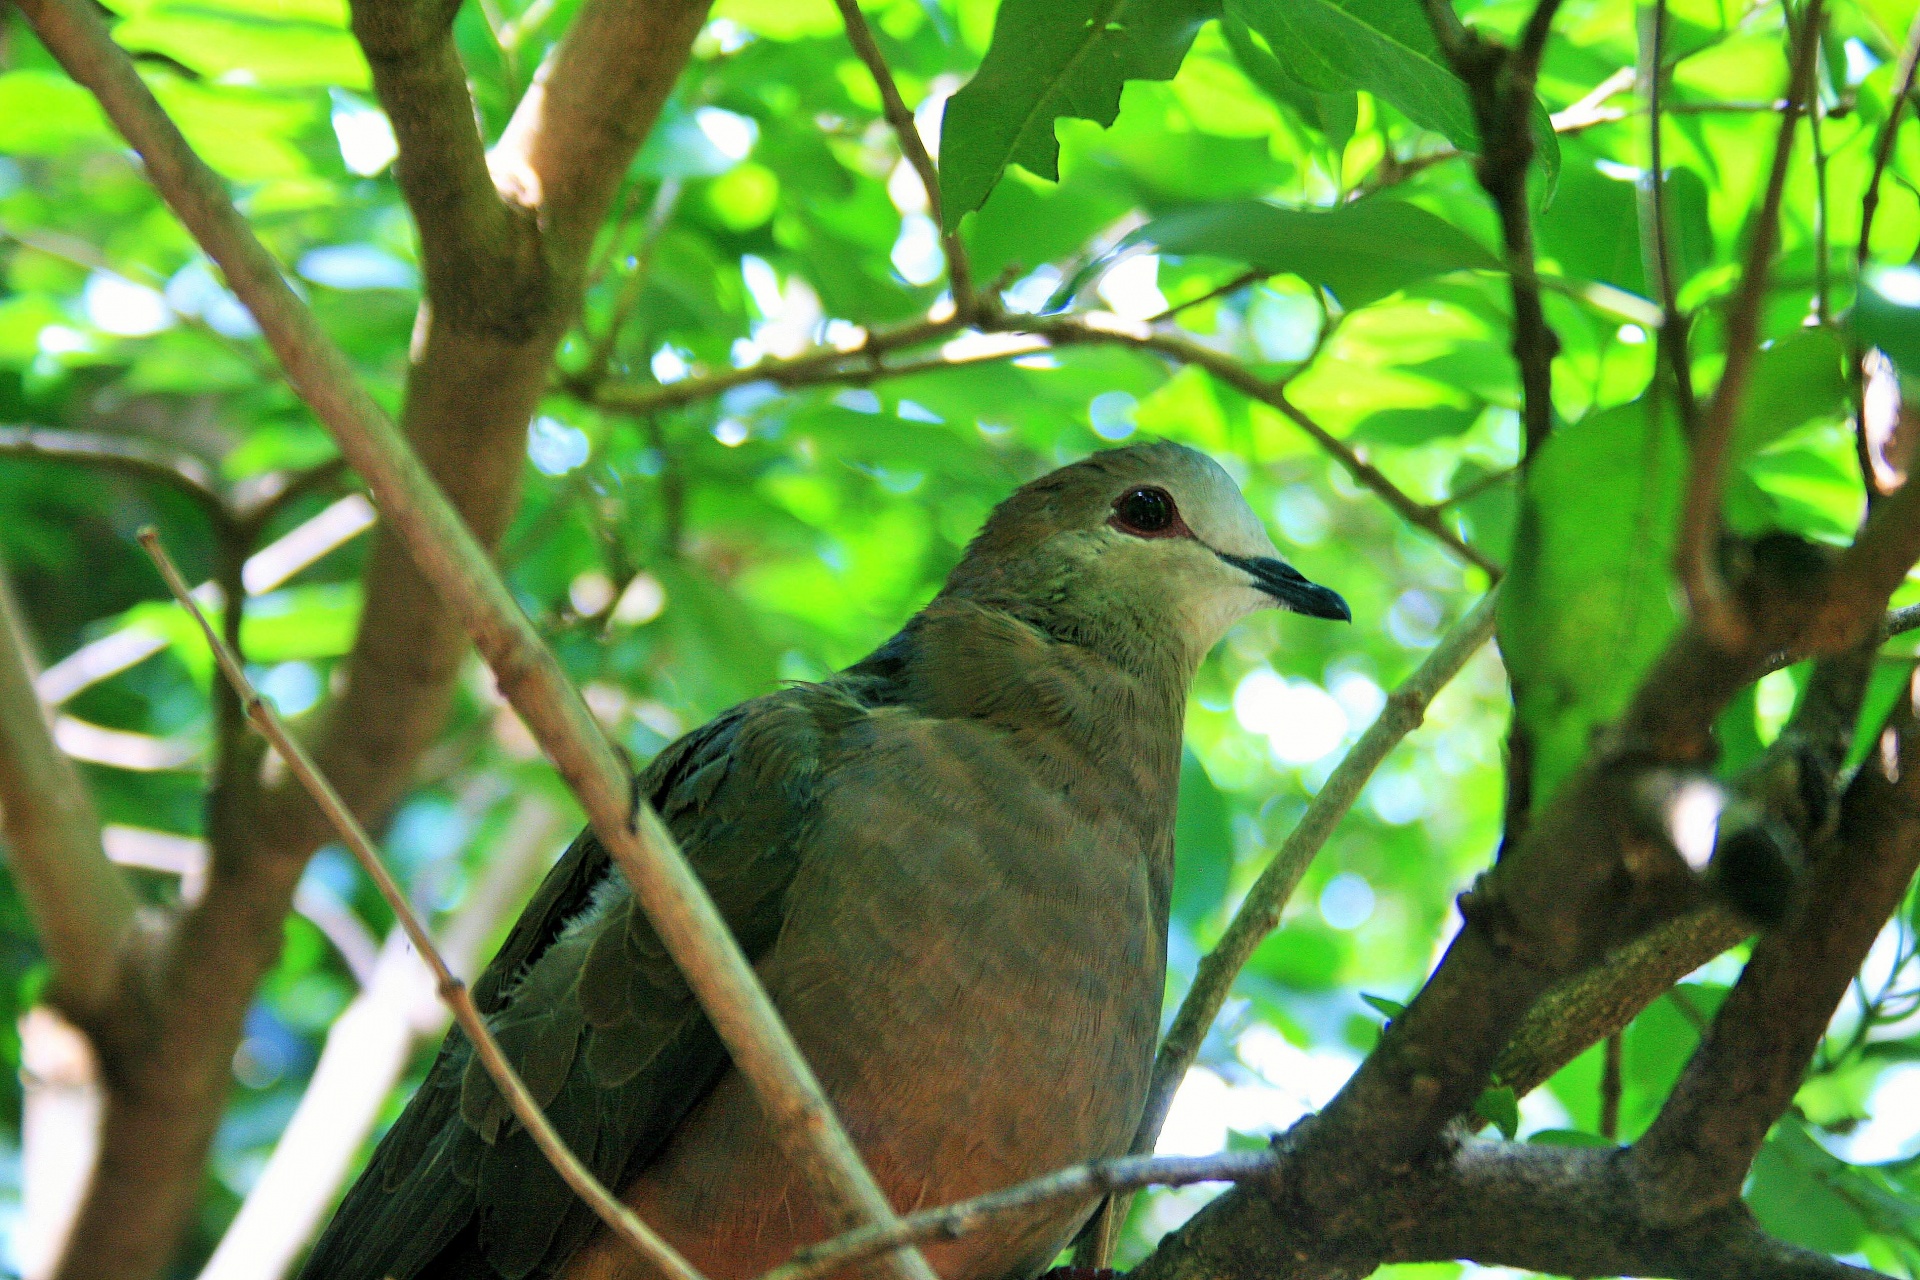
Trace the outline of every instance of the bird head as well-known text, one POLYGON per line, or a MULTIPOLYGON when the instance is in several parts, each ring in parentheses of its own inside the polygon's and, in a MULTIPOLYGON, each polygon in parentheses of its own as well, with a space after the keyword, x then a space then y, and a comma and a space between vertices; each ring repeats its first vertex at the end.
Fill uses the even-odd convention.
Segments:
POLYGON ((1025 485, 996 507, 948 581, 946 593, 1010 612, 1054 635, 1106 651, 1133 666, 1158 654, 1178 655, 1190 671, 1237 620, 1260 609, 1277 608, 1319 618, 1350 620, 1350 609, 1337 593, 1309 581, 1283 561, 1229 473, 1205 454, 1168 441, 1096 453, 1025 485))

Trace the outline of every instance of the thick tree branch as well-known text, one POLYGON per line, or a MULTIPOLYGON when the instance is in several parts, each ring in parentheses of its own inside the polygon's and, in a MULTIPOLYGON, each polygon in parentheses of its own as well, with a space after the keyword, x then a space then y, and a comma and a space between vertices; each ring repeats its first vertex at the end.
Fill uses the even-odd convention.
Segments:
POLYGON ((1870 754, 1844 796, 1836 838, 1819 859, 1800 908, 1784 925, 1765 934, 1654 1123, 1636 1145, 1632 1157, 1646 1186, 1643 1210, 1650 1218, 1681 1224, 1737 1200, 1750 1163, 1771 1127, 1790 1103, 1836 1007, 1890 914, 1900 905, 1920 857, 1920 744, 1911 693, 1898 704, 1882 732, 1880 751, 1870 754))
POLYGON ((1762 1231, 1743 1208, 1735 1205, 1703 1218, 1686 1230, 1671 1230, 1634 1212, 1638 1192, 1616 1151, 1488 1142, 1464 1147, 1437 1177, 1412 1179, 1399 1214, 1388 1227, 1387 1261, 1463 1259, 1562 1275, 1658 1275, 1683 1280, 1831 1280, 1880 1274, 1772 1238, 1762 1231))
POLYGON ((1721 904, 1712 904, 1662 925, 1610 955, 1603 964, 1546 993, 1529 1012, 1495 1065, 1494 1076, 1523 1096, 1541 1085, 1585 1050, 1627 1027, 1645 1008, 1690 973, 1750 935, 1754 927, 1721 904))
POLYGON ((366 833, 274 711, 248 681, 240 657, 206 618, 151 527, 139 536, 175 598, 198 623, 223 676, 238 695, 248 719, 280 755, 292 773, 323 810, 343 842, 393 911, 415 952, 433 975, 436 987, 494 1083, 550 1164, 606 1225, 644 1260, 671 1280, 703 1280, 700 1274, 598 1181, 558 1135, 492 1035, 461 978, 452 971, 402 889, 391 876, 366 833))
POLYGON ((540 230, 564 300, 574 296, 594 239, 629 162, 650 129, 679 74, 708 9, 704 0, 588 0, 541 66, 491 156, 494 177, 508 198, 537 211, 540 230))
POLYGON ((1789 90, 1778 129, 1765 194, 1754 218, 1738 290, 1727 315, 1726 360, 1720 381, 1693 437, 1686 493, 1676 539, 1675 570, 1694 617, 1713 635, 1730 645, 1738 642, 1739 613, 1728 599, 1715 564, 1727 460, 1738 416, 1758 351, 1759 327, 1774 255, 1778 246, 1780 209, 1799 117, 1811 94, 1823 0, 1810 0, 1792 45, 1789 90))
POLYGON ((525 341, 546 317, 547 274, 531 211, 510 207, 494 187, 463 67, 454 46, 452 24, 459 5, 442 0, 359 0, 351 6, 352 28, 372 71, 376 93, 392 124, 399 151, 394 174, 418 227, 427 299, 434 323, 467 333, 493 333, 510 341, 525 341))
POLYGON ((48 719, 36 695, 28 664, 31 647, 9 588, 0 581, 0 833, 5 839, 10 869, 26 903, 52 971, 52 1002, 83 1028, 96 1025, 116 999, 121 962, 134 922, 135 900, 122 874, 107 859, 93 802, 72 763, 54 744, 48 719))
POLYGON ((1833 1280, 1880 1275, 1769 1237, 1740 1205, 1726 1208, 1679 1229, 1640 1216, 1639 1195, 1621 1151, 1510 1143, 1469 1143, 1404 1172, 1369 1196, 1364 1229, 1338 1242, 1316 1235, 1317 1224, 1290 1205, 1284 1193, 1298 1166, 1299 1155, 1288 1137, 1278 1142, 1279 1169, 1270 1176, 1245 1179, 1164 1240, 1144 1265, 1129 1274, 1137 1280, 1360 1280, 1384 1262, 1468 1261, 1573 1276, 1660 1276, 1683 1280, 1833 1280))

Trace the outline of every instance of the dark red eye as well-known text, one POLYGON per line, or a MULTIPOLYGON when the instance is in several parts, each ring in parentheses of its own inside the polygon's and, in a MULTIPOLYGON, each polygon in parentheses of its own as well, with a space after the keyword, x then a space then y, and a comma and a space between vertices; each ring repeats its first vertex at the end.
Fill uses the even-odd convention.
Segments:
POLYGON ((1173 499, 1165 490, 1157 487, 1144 486, 1132 489, 1121 495, 1114 503, 1114 523, 1124 531, 1143 536, 1160 536, 1178 532, 1179 514, 1173 499))

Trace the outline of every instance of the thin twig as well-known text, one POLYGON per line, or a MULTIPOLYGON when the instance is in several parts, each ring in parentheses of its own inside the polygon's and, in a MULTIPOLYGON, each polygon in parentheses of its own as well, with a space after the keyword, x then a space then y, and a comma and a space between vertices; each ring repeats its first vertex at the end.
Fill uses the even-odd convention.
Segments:
POLYGON ((1881 127, 1875 146, 1872 172, 1862 199, 1862 213, 1856 253, 1856 267, 1864 267, 1869 259, 1871 233, 1879 202, 1879 187, 1890 160, 1904 111, 1914 88, 1916 73, 1920 68, 1920 14, 1916 14, 1910 26, 1898 64, 1888 117, 1881 127))
POLYGON ((1138 1153, 1153 1149, 1178 1084, 1192 1065, 1237 976, 1260 943, 1273 931, 1302 875, 1383 760, 1399 742, 1422 723, 1428 706, 1493 632, 1498 589, 1488 592, 1439 642, 1417 669, 1392 692, 1378 717, 1333 770, 1275 856, 1263 870, 1214 949, 1203 960, 1161 1046, 1133 1150, 1138 1153))
MULTIPOLYGON (((233 205, 222 181, 192 149, 85 0, 20 0, 18 6, 48 50, 91 92, 143 160, 149 180, 225 274, 230 286, 248 308, 302 398, 332 434, 347 460, 369 485, 385 521, 489 664, 499 687, 579 797, 597 836, 627 880, 766 1113, 771 1129, 836 1228, 894 1221, 893 1209, 868 1170, 715 903, 652 808, 631 798, 628 771, 476 538, 391 420, 360 385, 348 361, 289 287, 281 270, 233 205)), ((886 1263, 905 1280, 934 1280, 923 1259, 909 1249, 886 1263)), ((557 242, 579 233, 566 225, 581 209, 552 203, 557 242)), ((580 20, 562 50, 577 48, 580 20)))
POLYGON ((474 1004, 464 982, 447 965, 431 935, 386 867, 363 828, 266 700, 250 684, 240 660, 194 601, 189 587, 150 526, 141 530, 138 537, 174 596, 199 625, 225 679, 239 697, 249 719, 324 813, 391 909, 417 953, 434 976, 439 993, 513 1111, 555 1170, 614 1233, 629 1244, 641 1257, 675 1280, 704 1280, 697 1270, 607 1190, 566 1146, 504 1054, 474 1004))
POLYGON ((678 177, 669 176, 662 180, 650 206, 632 268, 623 282, 606 324, 585 365, 585 377, 588 387, 596 385, 607 376, 608 366, 621 333, 638 302, 650 274, 654 250, 679 201, 683 183, 678 177))
POLYGON ((166 485, 192 500, 218 529, 231 526, 235 517, 212 474, 194 457, 156 448, 138 439, 25 425, 0 426, 0 456, 60 461, 115 471, 166 485))
POLYGON ((1096 1161, 1063 1169, 1017 1185, 954 1204, 908 1215, 886 1230, 866 1227, 798 1251, 791 1260, 763 1274, 759 1280, 814 1280, 837 1273, 849 1265, 901 1244, 956 1239, 1002 1216, 1067 1199, 1089 1198, 1153 1185, 1182 1186, 1211 1182, 1235 1182, 1263 1177, 1275 1171, 1278 1162, 1270 1150, 1226 1153, 1199 1157, 1130 1156, 1096 1161))
POLYGON ((1693 614, 1708 635, 1729 649, 1738 644, 1747 626, 1728 596, 1714 563, 1727 461, 1739 409, 1751 376, 1770 269, 1779 238, 1779 216, 1794 138, 1812 79, 1823 0, 1811 0, 1792 49, 1792 69, 1787 103, 1782 113, 1766 190, 1756 218, 1739 289, 1727 318, 1726 359, 1723 373, 1694 438, 1686 494, 1676 544, 1675 569, 1693 614))
POLYGON ((1410 497, 1354 449, 1293 404, 1286 394, 1286 380, 1268 381, 1230 357, 1142 321, 1127 321, 1097 313, 1049 317, 1002 312, 984 297, 973 327, 982 334, 1029 335, 1043 341, 1033 346, 1018 345, 981 353, 887 365, 883 356, 953 334, 960 327, 955 319, 924 319, 867 334, 861 345, 848 351, 826 348, 784 360, 766 360, 748 368, 647 388, 610 387, 601 390, 593 402, 606 410, 643 416, 707 399, 738 386, 764 381, 785 389, 825 384, 864 385, 880 378, 936 371, 1029 354, 1054 346, 1122 345, 1155 352, 1178 363, 1197 366, 1231 388, 1282 413, 1339 463, 1357 483, 1374 492, 1406 521, 1436 539, 1454 555, 1498 580, 1502 567, 1456 534, 1437 510, 1410 497))
POLYGON ((1830 219, 1828 177, 1828 157, 1823 138, 1824 104, 1819 84, 1819 48, 1827 37, 1827 17, 1824 12, 1817 15, 1810 14, 1808 37, 1815 45, 1813 81, 1808 85, 1806 108, 1816 187, 1814 214, 1815 261, 1814 266, 1814 295, 1815 317, 1819 324, 1826 325, 1832 321, 1830 302, 1830 219))
POLYGON ((1476 175, 1499 215, 1513 307, 1512 350, 1520 370, 1525 461, 1545 442, 1552 425, 1552 362, 1559 350, 1559 341, 1545 318, 1537 275, 1527 185, 1535 147, 1531 126, 1535 87, 1544 47, 1561 0, 1538 0, 1514 49, 1509 50, 1461 24, 1449 0, 1425 0, 1429 23, 1453 70, 1466 85, 1482 147, 1476 175))
POLYGON ((1470 482, 1429 507, 1433 512, 1442 512, 1469 502, 1483 493, 1515 477, 1521 469, 1516 466, 1488 473, 1470 482))
MULTIPOLYGON (((882 101, 884 114, 896 135, 903 154, 920 179, 928 200, 928 213, 936 227, 945 228, 939 179, 935 163, 924 145, 912 112, 905 106, 892 75, 856 0, 836 0, 850 45, 874 78, 882 101)), ((941 231, 951 293, 957 318, 964 322, 970 321, 976 304, 968 260, 958 231, 941 231)))
POLYGON ((1679 308, 1666 196, 1666 177, 1664 163, 1664 120, 1668 79, 1664 62, 1668 16, 1667 0, 1655 0, 1650 10, 1642 10, 1641 70, 1635 80, 1645 95, 1648 120, 1648 173, 1641 187, 1640 226, 1645 273, 1656 292, 1663 316, 1656 340, 1674 383, 1678 413, 1688 439, 1698 432, 1699 408, 1693 381, 1687 318, 1679 308))
POLYGON ((1234 293, 1266 278, 1272 273, 1257 268, 1246 271, 1195 297, 1176 304, 1170 304, 1161 311, 1146 318, 1145 323, 1158 324, 1175 318, 1189 310, 1234 293))

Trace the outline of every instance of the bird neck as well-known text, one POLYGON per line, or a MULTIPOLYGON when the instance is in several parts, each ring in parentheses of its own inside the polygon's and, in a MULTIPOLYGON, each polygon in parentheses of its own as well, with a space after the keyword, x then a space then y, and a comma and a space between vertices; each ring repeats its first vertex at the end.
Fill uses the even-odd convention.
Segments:
POLYGON ((891 641, 846 675, 880 680, 890 692, 880 700, 904 704, 931 716, 983 721, 1004 732, 1040 778, 1066 793, 1091 780, 1106 783, 1095 792, 1136 809, 1152 831, 1152 846, 1169 845, 1191 664, 1183 653, 1142 648, 1120 658, 1102 648, 1052 633, 1013 613, 966 599, 943 595, 930 604, 891 641))

